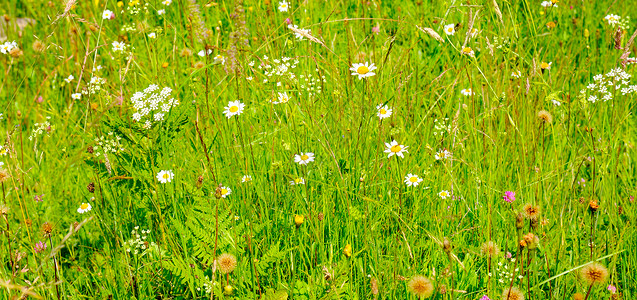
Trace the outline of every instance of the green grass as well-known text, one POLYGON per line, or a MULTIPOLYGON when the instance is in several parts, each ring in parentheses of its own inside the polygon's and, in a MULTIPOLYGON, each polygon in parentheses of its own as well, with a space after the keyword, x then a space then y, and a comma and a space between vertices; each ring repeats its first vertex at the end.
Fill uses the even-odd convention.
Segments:
MULTIPOLYGON (((629 18, 637 13, 635 6, 623 1, 563 1, 555 8, 543 8, 540 1, 381 1, 289 1, 289 12, 280 12, 278 1, 241 1, 199 2, 195 9, 189 0, 173 0, 169 6, 153 1, 84 1, 71 5, 56 2, 7 0, 0 7, 8 42, 15 41, 22 53, 0 54, 0 132, 3 142, 2 193, 0 299, 13 299, 25 293, 46 299, 416 299, 408 287, 410 279, 421 274, 434 282, 433 299, 506 299, 502 292, 517 286, 527 299, 572 299, 575 293, 587 294, 590 286, 580 274, 587 264, 596 260, 608 269, 607 279, 591 288, 587 299, 634 299, 637 295, 636 206, 632 197, 637 194, 635 92, 623 95, 609 84, 612 100, 591 102, 581 92, 600 75, 622 67, 623 47, 637 53, 629 38, 637 28, 629 18), (154 84, 172 89, 170 96, 180 101, 148 129, 134 119, 133 95, 154 84), (237 256, 237 267, 226 276, 214 262, 222 252, 237 256), (375 63, 376 75, 360 80, 348 69, 361 62, 375 63), (387 157, 385 144, 393 140, 408 147, 404 157, 387 157), (237 99, 246 105, 241 114, 226 118, 223 107, 237 99), (286 57, 291 65, 268 77, 267 65, 286 57), (73 100, 72 95, 89 89, 93 75, 105 80, 99 89, 73 100), (311 34, 300 41, 286 25, 286 18, 311 34), (314 152, 315 160, 303 166, 294 162, 295 154, 314 152), (617 28, 603 19, 608 14, 618 14, 623 20, 617 42, 617 28), (527 204, 540 209, 537 218, 519 217, 527 204), (500 251, 490 259, 481 250, 492 240, 500 251), (382 120, 377 116, 379 103, 392 108, 392 116, 382 120), (121 138, 105 156, 99 138, 111 140, 121 138), (161 183, 156 175, 164 169, 175 173, 170 183, 161 183), (410 172, 424 180, 412 188, 403 182, 410 172), (37 22, 20 29, 17 18, 29 18, 37 22), (283 91, 290 97, 287 103, 271 104, 283 91), (217 197, 219 184, 233 191, 226 197, 217 197), (505 191, 516 192, 513 204, 503 201, 505 191), (115 40, 127 45, 124 53, 112 50, 115 40), (446 148, 451 158, 436 160, 435 154, 446 148), (101 19, 105 7, 116 14, 112 20, 101 19), (443 33, 446 24, 456 24, 454 36, 443 33), (80 215, 78 207, 88 202, 93 209, 80 215), (40 240, 48 246, 42 252, 33 249, 40 240), (525 234, 531 245, 518 247, 525 234), (54 226, 50 235, 44 232, 45 223, 54 226), (207 46, 211 56, 196 55, 207 46), (475 57, 460 53, 469 46, 475 57), (479 32, 466 39, 470 27, 479 32), (460 91, 471 88, 474 94, 466 96, 460 91), (550 69, 541 70, 542 62, 551 63, 550 69), (244 184, 242 176, 250 175, 253 180, 244 184), (289 184, 302 177, 305 184, 289 184), (593 199, 600 208, 590 210, 593 199)), ((633 76, 636 67, 629 63, 624 70, 633 76)))

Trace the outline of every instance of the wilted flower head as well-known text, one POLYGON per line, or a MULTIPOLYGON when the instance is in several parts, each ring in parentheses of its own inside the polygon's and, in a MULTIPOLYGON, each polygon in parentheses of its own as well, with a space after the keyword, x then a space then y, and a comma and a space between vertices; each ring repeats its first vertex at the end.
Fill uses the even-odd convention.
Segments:
POLYGON ((494 242, 493 241, 489 241, 482 244, 481 249, 482 254, 484 255, 492 258, 498 255, 500 252, 498 245, 494 242))
POLYGON ((537 115, 540 120, 545 123, 552 123, 552 119, 553 119, 552 115, 547 111, 546 110, 542 110, 538 112, 537 115))
POLYGON ((421 275, 415 275, 408 283, 408 287, 409 291, 419 298, 421 299, 428 298, 433 294, 434 290, 434 286, 432 282, 427 278, 421 275))
POLYGON ((593 262, 583 267, 580 272, 581 277, 584 281, 590 285, 599 284, 605 282, 608 276, 608 271, 606 267, 599 263, 593 262))
POLYGON ((227 253, 225 253, 220 255, 217 259, 217 266, 220 271, 224 274, 227 274, 231 272, 236 268, 237 264, 237 260, 235 256, 231 254, 227 253))
POLYGON ((513 288, 508 288, 503 291, 502 296, 502 300, 523 300, 525 299, 524 295, 522 291, 515 287, 511 287, 513 288))

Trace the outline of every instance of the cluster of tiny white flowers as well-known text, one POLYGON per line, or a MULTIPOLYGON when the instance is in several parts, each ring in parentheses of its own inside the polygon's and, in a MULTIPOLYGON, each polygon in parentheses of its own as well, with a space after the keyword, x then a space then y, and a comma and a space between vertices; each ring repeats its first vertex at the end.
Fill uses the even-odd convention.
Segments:
MULTIPOLYGON (((206 274, 205 277, 205 281, 206 281, 203 285, 204 292, 207 294, 211 294, 213 292, 213 288, 218 285, 218 282, 214 282, 210 280, 210 279, 206 274)), ((199 286, 196 290, 201 291, 201 289, 199 286)))
POLYGON ((95 156, 100 156, 103 154, 112 153, 116 153, 124 150, 120 143, 121 137, 113 134, 113 132, 109 132, 107 136, 108 137, 102 136, 98 138, 95 138, 96 146, 93 147, 95 156))
POLYGON ((446 132, 450 132, 451 128, 451 127, 448 123, 447 125, 448 119, 449 118, 445 118, 440 120, 435 118, 434 123, 434 133, 433 131, 434 136, 439 135, 443 136, 446 132))
MULTIPOLYGON (((506 259, 505 263, 501 262, 498 263, 495 270, 498 274, 499 280, 498 278, 498 282, 503 283, 507 282, 505 283, 511 282, 512 279, 514 275, 514 273, 518 273, 519 275, 519 268, 514 269, 509 267, 511 266, 508 264, 515 266, 515 258, 510 258, 512 259, 506 259)), ((516 276, 520 279, 524 277, 521 275, 516 276)), ((492 276, 491 272, 488 276, 492 276)))
POLYGON ((97 76, 93 76, 90 81, 87 87, 82 90, 82 94, 88 95, 92 95, 97 93, 102 90, 102 85, 106 83, 106 80, 97 76))
POLYGON ((135 25, 133 24, 124 24, 123 26, 122 24, 121 31, 124 32, 135 32, 137 29, 135 25))
POLYGON ((151 247, 155 247, 157 245, 153 242, 147 242, 147 235, 152 231, 143 229, 138 233, 139 226, 135 226, 131 232, 132 238, 127 241, 123 244, 124 249, 128 252, 136 255, 140 253, 145 251, 151 247))
POLYGON ((147 15, 148 11, 148 3, 146 3, 142 6, 136 5, 132 5, 127 7, 127 13, 131 14, 132 15, 136 15, 138 14, 143 10, 147 15))
MULTIPOLYGON (((31 140, 44 133, 48 134, 51 130, 51 125, 49 121, 48 120, 46 121, 42 123, 35 123, 31 134, 28 139, 31 140)), ((50 117, 47 117, 47 119, 50 119, 50 117)))
POLYGON ((302 73, 299 77, 300 88, 305 90, 310 97, 316 94, 320 94, 322 91, 322 83, 326 82, 325 76, 323 74, 320 78, 317 76, 312 76, 312 73, 305 76, 302 73))
MULTIPOLYGON (((274 59, 270 62, 265 62, 261 64, 256 68, 260 69, 264 69, 264 76, 269 77, 275 76, 278 77, 286 77, 292 80, 296 79, 296 76, 293 71, 297 66, 299 62, 298 59, 292 59, 288 57, 284 57, 280 59, 274 59)), ((267 78, 262 83, 266 83, 271 80, 267 78)), ((281 85, 281 81, 277 81, 277 86, 281 85)), ((254 62, 250 62, 250 66, 254 66, 254 62)), ((264 60, 268 60, 267 56, 264 56, 264 60)))
POLYGON ((155 92, 160 88, 156 85, 152 84, 142 92, 138 92, 133 95, 131 99, 133 106, 136 111, 132 117, 134 121, 144 123, 143 127, 147 129, 151 128, 153 122, 160 122, 164 120, 165 113, 169 112, 172 107, 179 105, 179 101, 174 98, 170 98, 170 96, 172 89, 168 87, 164 87, 160 92, 155 92))
POLYGON ((11 42, 8 42, 8 41, 1 45, 0 46, 0 52, 4 54, 8 54, 14 49, 19 47, 15 41, 11 42))
POLYGON ((625 95, 633 93, 637 93, 637 85, 630 85, 630 79, 632 76, 624 71, 620 68, 616 68, 605 74, 599 74, 594 76, 594 82, 588 84, 586 88, 581 90, 580 93, 585 96, 588 95, 586 99, 590 102, 594 103, 600 100, 607 101, 613 99, 615 93, 621 93, 621 95, 625 95))
MULTIPOLYGON (((278 88, 284 85, 283 80, 289 80, 294 84, 298 84, 299 88, 304 90, 311 96, 322 93, 322 83, 326 82, 325 76, 313 76, 312 74, 304 75, 302 74, 297 76, 294 71, 299 63, 299 60, 286 57, 269 61, 267 55, 263 58, 266 62, 261 63, 257 68, 263 70, 265 78, 263 79, 263 83, 274 82, 278 88)), ((248 64, 252 67, 255 65, 254 60, 248 64)), ((280 104, 288 101, 279 101, 280 104)), ((252 80, 252 77, 248 77, 248 80, 252 80)))

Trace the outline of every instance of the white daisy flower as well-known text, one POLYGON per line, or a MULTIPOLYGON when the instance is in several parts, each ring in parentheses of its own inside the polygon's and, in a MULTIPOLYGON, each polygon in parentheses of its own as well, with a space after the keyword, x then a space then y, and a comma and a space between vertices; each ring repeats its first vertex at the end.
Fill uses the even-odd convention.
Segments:
MULTIPOLYGON (((6 148, 2 145, 0 145, 0 155, 2 156, 6 156, 8 152, 7 148, 6 148)), ((2 164, 4 164, 3 162, 2 164)))
POLYGON ((354 63, 350 69, 352 71, 351 75, 358 76, 359 80, 363 79, 364 78, 374 76, 375 74, 373 71, 378 67, 376 67, 373 62, 371 65, 367 62, 363 63, 354 63))
POLYGON ((106 20, 111 19, 113 19, 115 16, 113 12, 109 10, 104 10, 102 16, 102 18, 106 20))
POLYGON ((252 177, 249 175, 244 175, 241 180, 242 184, 243 183, 251 182, 252 181, 252 177))
POLYGON ((608 14, 604 19, 608 22, 609 25, 615 25, 619 23, 621 17, 617 15, 612 14, 608 14))
POLYGON ((160 183, 166 183, 171 182, 171 181, 174 177, 174 173, 170 170, 161 170, 156 176, 156 177, 160 183))
POLYGON ((444 30, 445 34, 450 35, 454 35, 455 33, 455 24, 449 24, 444 26, 444 30))
POLYGON ((152 39, 156 38, 156 33, 154 32, 150 33, 148 35, 149 38, 154 38, 152 39))
POLYGON ((464 47, 461 52, 461 54, 471 56, 469 57, 473 57, 475 56, 475 52, 471 49, 473 48, 468 47, 464 47))
POLYGON ((472 90, 473 89, 468 88, 470 89, 465 89, 461 90, 461 94, 465 96, 470 96, 474 94, 472 90))
POLYGON ((116 52, 121 52, 125 50, 126 46, 127 45, 123 42, 114 41, 112 44, 112 50, 116 52))
POLYGON ((314 160, 314 154, 310 152, 306 153, 297 154, 295 155, 294 160, 295 162, 300 164, 301 165, 306 165, 310 162, 313 162, 314 160))
POLYGON ((542 7, 558 7, 557 2, 558 1, 543 1, 541 4, 542 7))
POLYGON ((282 92, 278 92, 278 102, 275 102, 275 104, 279 104, 286 103, 290 100, 290 98, 287 94, 286 92, 280 93, 282 92))
POLYGON ((391 143, 385 143, 386 148, 387 149, 383 152, 388 153, 388 158, 389 158, 394 155, 396 155, 402 158, 404 158, 404 153, 408 153, 407 148, 409 147, 397 143, 394 139, 391 143))
POLYGON ((549 69, 550 71, 552 63, 552 62, 547 63, 545 62, 541 62, 540 67, 540 68, 544 70, 545 69, 549 69))
POLYGON ((559 106, 561 105, 561 102, 557 100, 553 99, 551 100, 554 105, 559 106))
POLYGON ((452 153, 445 149, 443 150, 439 150, 435 155, 435 159, 438 160, 450 158, 452 158, 452 153))
POLYGON ((513 77, 516 78, 520 78, 522 75, 520 70, 518 70, 511 73, 512 78, 513 77))
POLYGON ((166 0, 162 1, 162 4, 168 6, 172 3, 172 0, 166 0))
POLYGON ((280 12, 287 12, 289 7, 288 3, 285 1, 281 1, 280 3, 279 1, 279 5, 278 8, 280 12))
POLYGON ((9 54, 14 48, 18 48, 18 46, 16 42, 15 41, 11 42, 7 42, 9 41, 6 42, 0 46, 0 52, 4 54, 9 54))
POLYGON ((445 199, 449 197, 450 195, 448 191, 446 190, 442 190, 442 191, 438 193, 439 197, 443 199, 445 199))
POLYGON ((71 95, 72 99, 76 100, 80 100, 82 95, 81 93, 74 93, 71 95))
POLYGON ((77 210, 78 213, 82 214, 87 212, 91 210, 92 208, 91 204, 89 203, 82 203, 78 209, 77 210))
POLYGON ((74 77, 73 75, 69 75, 68 77, 63 80, 68 83, 70 83, 73 79, 74 81, 74 77))
POLYGON ((301 177, 300 177, 298 178, 297 178, 293 180, 289 181, 290 185, 296 185, 305 184, 305 180, 301 177))
POLYGON ((377 110, 378 110, 377 115, 381 120, 385 118, 389 118, 392 114, 392 109, 386 105, 380 104, 376 106, 377 110))
POLYGON ((225 198, 232 193, 232 190, 228 187, 223 186, 220 188, 221 192, 221 197, 225 198))
POLYGON ((212 49, 208 49, 206 52, 206 50, 202 50, 198 52, 198 54, 200 57, 204 57, 206 54, 207 51, 207 55, 213 54, 211 53, 213 52, 212 49))
POLYGON ((404 182, 405 182, 406 185, 410 187, 414 186, 414 187, 419 185, 419 184, 424 180, 417 175, 416 175, 409 173, 405 178, 404 182))
POLYGON ((215 56, 214 59, 216 62, 220 62, 222 65, 225 64, 226 60, 225 57, 220 54, 219 54, 215 56))
POLYGON ((165 13, 165 9, 161 9, 157 11, 157 14, 160 15, 164 15, 165 13))
POLYGON ((228 119, 235 115, 239 115, 243 112, 245 105, 238 100, 234 101, 229 102, 227 107, 224 107, 224 113, 228 119))

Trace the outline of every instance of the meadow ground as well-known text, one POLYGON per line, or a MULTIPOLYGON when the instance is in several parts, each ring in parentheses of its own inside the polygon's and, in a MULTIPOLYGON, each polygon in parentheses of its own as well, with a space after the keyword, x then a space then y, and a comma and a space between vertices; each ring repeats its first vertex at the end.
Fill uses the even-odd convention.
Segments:
POLYGON ((0 299, 474 299, 637 299, 636 117, 635 44, 637 7, 629 1, 422 1, 306 1, 94 0, 87 1, 3 0, 0 6, 0 181, 2 188, 0 203, 0 299))

